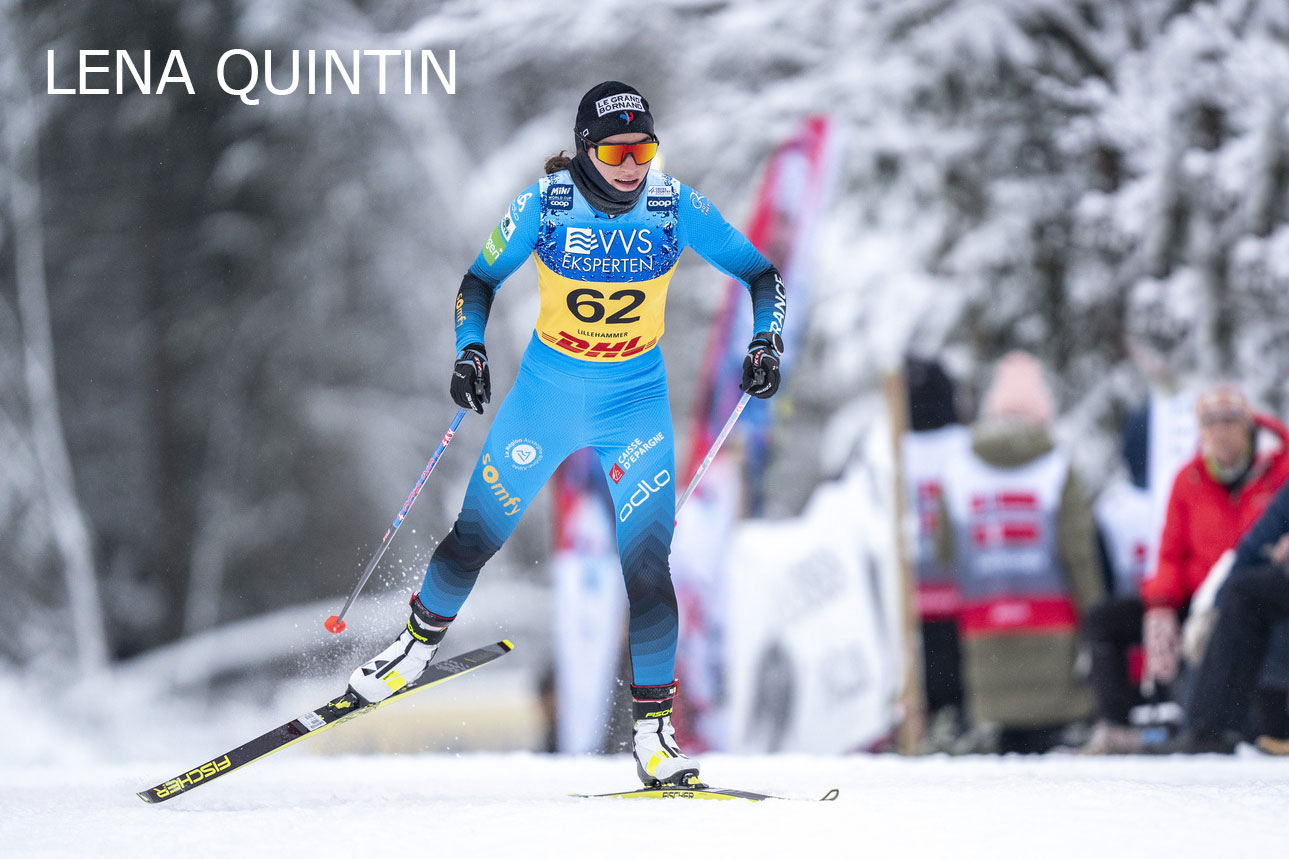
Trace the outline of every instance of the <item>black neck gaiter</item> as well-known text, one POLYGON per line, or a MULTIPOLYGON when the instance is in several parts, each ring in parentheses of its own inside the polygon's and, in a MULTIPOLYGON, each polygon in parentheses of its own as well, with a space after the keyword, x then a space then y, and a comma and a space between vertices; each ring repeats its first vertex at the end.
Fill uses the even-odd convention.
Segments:
POLYGON ((610 216, 620 215, 631 210, 636 204, 646 184, 643 180, 633 191, 622 191, 611 186, 601 175, 594 165, 589 162, 591 157, 586 149, 581 149, 569 164, 570 173, 575 185, 593 208, 610 216))

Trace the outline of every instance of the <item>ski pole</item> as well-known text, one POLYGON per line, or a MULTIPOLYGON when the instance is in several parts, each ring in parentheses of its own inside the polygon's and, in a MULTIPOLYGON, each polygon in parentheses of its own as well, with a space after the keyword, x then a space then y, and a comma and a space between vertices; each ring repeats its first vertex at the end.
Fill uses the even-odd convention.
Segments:
POLYGON ((745 392, 740 399, 718 436, 705 456, 683 494, 677 502, 676 509, 677 517, 681 508, 693 492, 701 478, 710 465, 722 445, 726 439, 750 398, 751 394, 745 392))
POLYGON ((332 634, 338 634, 346 628, 343 617, 366 582, 390 544, 394 535, 409 512, 419 493, 457 430, 468 410, 462 408, 456 414, 442 439, 382 540, 378 549, 371 559, 362 575, 352 590, 339 613, 328 618, 324 625, 332 634))

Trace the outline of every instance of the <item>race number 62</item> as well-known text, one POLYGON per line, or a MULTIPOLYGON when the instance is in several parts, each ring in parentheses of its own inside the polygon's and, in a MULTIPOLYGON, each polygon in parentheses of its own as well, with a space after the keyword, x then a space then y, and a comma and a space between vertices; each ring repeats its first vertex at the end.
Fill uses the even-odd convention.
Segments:
POLYGON ((635 289, 623 289, 615 291, 607 296, 599 290, 591 288, 580 288, 570 292, 567 297, 567 307, 574 317, 585 323, 596 323, 602 320, 607 324, 626 324, 639 321, 641 317, 627 315, 641 304, 646 297, 643 291, 635 289), (608 308, 606 302, 626 302, 605 319, 608 308))

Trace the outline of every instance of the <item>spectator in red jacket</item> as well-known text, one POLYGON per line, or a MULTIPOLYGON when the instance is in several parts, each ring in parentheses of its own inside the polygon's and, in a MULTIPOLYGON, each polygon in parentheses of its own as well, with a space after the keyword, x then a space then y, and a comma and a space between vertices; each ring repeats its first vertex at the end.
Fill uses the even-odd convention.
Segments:
POLYGON ((1180 648, 1179 617, 1185 614, 1192 596, 1223 552, 1234 547, 1243 533, 1260 516, 1279 487, 1289 478, 1289 429, 1270 416, 1254 413, 1239 387, 1225 382, 1205 390, 1196 401, 1201 434, 1199 452, 1176 476, 1169 501, 1156 567, 1142 584, 1140 599, 1112 600, 1090 613, 1086 633, 1092 656, 1092 681, 1097 697, 1100 723, 1085 751, 1098 753, 1135 751, 1140 738, 1125 729, 1131 707, 1140 700, 1127 677, 1126 652, 1134 642, 1145 644, 1144 681, 1167 686, 1178 673, 1180 648), (1259 436, 1270 436, 1268 449, 1259 452, 1259 436))
MULTIPOLYGON (((1275 496, 1257 522, 1242 536, 1231 563, 1231 571, 1221 588, 1212 639, 1195 675, 1186 709, 1186 730, 1172 740, 1147 750, 1157 753, 1233 753, 1243 734, 1245 718, 1258 681, 1258 671, 1275 646, 1274 631, 1289 620, 1289 482, 1275 496)), ((1289 754, 1289 742, 1264 736, 1258 739, 1259 746, 1273 754, 1289 754)))

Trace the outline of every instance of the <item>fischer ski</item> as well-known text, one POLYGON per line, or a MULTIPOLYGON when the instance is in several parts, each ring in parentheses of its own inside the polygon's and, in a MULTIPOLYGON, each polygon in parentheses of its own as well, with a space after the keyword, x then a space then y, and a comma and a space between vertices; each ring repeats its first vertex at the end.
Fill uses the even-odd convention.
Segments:
MULTIPOLYGON (((784 797, 734 789, 714 788, 703 783, 691 776, 686 785, 663 785, 622 792, 599 794, 571 794, 579 798, 656 799, 734 800, 738 799, 757 802, 767 800, 795 800, 799 798, 784 797)), ((817 801, 832 801, 837 799, 840 790, 833 788, 817 801)))
POLYGON ((406 686, 384 700, 374 704, 365 704, 349 689, 340 696, 224 754, 137 794, 140 798, 149 803, 162 802, 346 721, 371 712, 415 692, 426 689, 467 673, 499 658, 514 649, 510 641, 504 640, 429 665, 417 681, 406 686))

